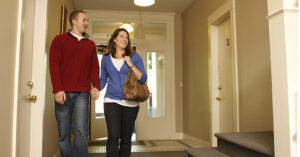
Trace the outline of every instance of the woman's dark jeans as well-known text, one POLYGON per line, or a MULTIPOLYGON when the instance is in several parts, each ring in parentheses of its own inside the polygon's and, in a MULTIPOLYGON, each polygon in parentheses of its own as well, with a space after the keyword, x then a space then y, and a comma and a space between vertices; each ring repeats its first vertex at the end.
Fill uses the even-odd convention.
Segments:
POLYGON ((106 150, 107 157, 130 157, 131 147, 131 139, 137 116, 139 110, 139 106, 135 107, 130 107, 122 106, 116 103, 104 103, 104 112, 106 120, 107 127, 108 133, 108 138, 106 150), (120 149, 119 146, 119 139, 120 141, 120 149))

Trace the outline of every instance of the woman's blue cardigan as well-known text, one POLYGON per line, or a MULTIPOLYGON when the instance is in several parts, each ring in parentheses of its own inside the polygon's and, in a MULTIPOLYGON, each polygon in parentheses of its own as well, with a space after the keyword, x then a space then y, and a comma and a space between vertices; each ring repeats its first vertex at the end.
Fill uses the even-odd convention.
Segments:
MULTIPOLYGON (((119 72, 113 64, 111 58, 111 54, 109 54, 103 56, 101 63, 100 85, 100 89, 103 89, 108 83, 107 88, 107 90, 105 96, 106 97, 117 100, 125 100, 123 90, 123 86, 126 78, 130 69, 126 63, 125 61, 119 72)), ((134 53, 131 57, 131 60, 134 65, 142 74, 141 78, 138 81, 144 85, 147 79, 147 75, 144 66, 143 61, 141 57, 138 53, 134 53)))

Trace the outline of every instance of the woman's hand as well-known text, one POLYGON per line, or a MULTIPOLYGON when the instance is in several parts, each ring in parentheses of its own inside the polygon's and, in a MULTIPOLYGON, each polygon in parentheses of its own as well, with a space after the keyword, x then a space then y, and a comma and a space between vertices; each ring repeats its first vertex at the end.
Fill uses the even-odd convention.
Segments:
POLYGON ((133 66, 133 62, 132 64, 130 56, 126 56, 125 55, 124 60, 129 67, 132 68, 133 66))
POLYGON ((90 94, 93 99, 96 100, 99 98, 99 90, 97 88, 93 87, 90 91, 90 94))
POLYGON ((127 64, 128 65, 130 69, 132 69, 135 74, 136 75, 138 80, 140 80, 140 79, 142 75, 142 74, 134 65, 131 61, 130 57, 129 56, 125 56, 124 59, 127 64))

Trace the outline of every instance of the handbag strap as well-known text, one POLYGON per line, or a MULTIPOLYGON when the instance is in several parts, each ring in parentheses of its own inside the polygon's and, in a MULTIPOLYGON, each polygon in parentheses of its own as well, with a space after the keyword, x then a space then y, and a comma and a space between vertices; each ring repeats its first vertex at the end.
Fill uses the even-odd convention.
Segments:
POLYGON ((137 79, 136 80, 138 79, 133 76, 134 75, 135 75, 132 69, 129 69, 129 71, 125 81, 126 82, 124 83, 129 82, 133 79, 137 79))

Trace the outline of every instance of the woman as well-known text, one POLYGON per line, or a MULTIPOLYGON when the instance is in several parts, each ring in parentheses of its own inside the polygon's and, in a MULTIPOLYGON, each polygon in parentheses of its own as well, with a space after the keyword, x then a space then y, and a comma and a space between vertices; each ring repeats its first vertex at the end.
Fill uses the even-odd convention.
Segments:
POLYGON ((129 101, 125 100, 123 90, 123 86, 126 78, 130 69, 135 73, 140 83, 145 84, 147 79, 147 75, 145 71, 142 59, 139 54, 135 52, 131 45, 128 30, 121 28, 115 30, 110 40, 109 39, 107 54, 103 56, 101 63, 100 89, 103 89, 107 83, 107 90, 104 99, 104 113, 105 115, 108 133, 108 138, 106 150, 107 152, 107 157, 129 157, 131 150, 131 138, 135 124, 135 122, 139 109, 139 103, 134 101, 129 101))

